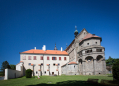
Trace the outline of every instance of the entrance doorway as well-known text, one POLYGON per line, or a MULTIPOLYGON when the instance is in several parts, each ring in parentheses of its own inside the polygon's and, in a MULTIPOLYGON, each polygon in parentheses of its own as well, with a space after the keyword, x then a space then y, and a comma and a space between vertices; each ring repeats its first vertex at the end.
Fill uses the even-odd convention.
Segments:
POLYGON ((52 75, 54 75, 54 72, 52 72, 52 75))

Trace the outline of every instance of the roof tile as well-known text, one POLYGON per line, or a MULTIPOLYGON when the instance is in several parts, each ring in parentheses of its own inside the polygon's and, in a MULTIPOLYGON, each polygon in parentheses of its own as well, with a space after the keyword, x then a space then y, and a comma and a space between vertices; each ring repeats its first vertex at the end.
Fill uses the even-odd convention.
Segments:
POLYGON ((26 51, 20 53, 29 53, 42 54, 56 54, 63 55, 67 55, 69 54, 65 51, 53 50, 45 50, 47 51, 37 49, 35 50, 36 49, 33 49, 26 51))

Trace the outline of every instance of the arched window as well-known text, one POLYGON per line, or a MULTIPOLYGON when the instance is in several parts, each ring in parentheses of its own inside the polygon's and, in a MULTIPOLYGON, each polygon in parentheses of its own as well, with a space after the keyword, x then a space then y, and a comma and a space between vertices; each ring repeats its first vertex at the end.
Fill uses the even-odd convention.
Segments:
POLYGON ((93 61, 93 57, 91 56, 89 56, 85 58, 86 62, 89 62, 93 61))
POLYGON ((82 64, 82 59, 79 59, 79 64, 82 64))
POLYGON ((98 55, 96 59, 98 62, 102 60, 104 58, 102 57, 104 56, 98 55))

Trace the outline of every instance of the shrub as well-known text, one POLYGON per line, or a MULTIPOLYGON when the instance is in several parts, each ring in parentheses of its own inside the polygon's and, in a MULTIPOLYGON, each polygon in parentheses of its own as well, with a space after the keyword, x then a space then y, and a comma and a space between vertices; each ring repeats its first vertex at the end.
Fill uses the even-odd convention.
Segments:
POLYGON ((26 74, 26 78, 31 78, 32 76, 32 70, 31 69, 27 69, 25 72, 26 74))
POLYGON ((117 80, 119 80, 119 60, 117 60, 113 66, 112 68, 113 70, 113 78, 117 80))

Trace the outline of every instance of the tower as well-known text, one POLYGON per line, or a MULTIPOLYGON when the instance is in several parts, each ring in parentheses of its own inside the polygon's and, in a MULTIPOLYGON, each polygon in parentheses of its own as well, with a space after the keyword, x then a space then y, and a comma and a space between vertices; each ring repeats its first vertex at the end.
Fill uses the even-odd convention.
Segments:
POLYGON ((54 50, 57 50, 56 46, 56 42, 55 44, 55 46, 54 50))
POLYGON ((78 34, 77 26, 75 26, 75 30, 74 32, 75 38, 78 34))

